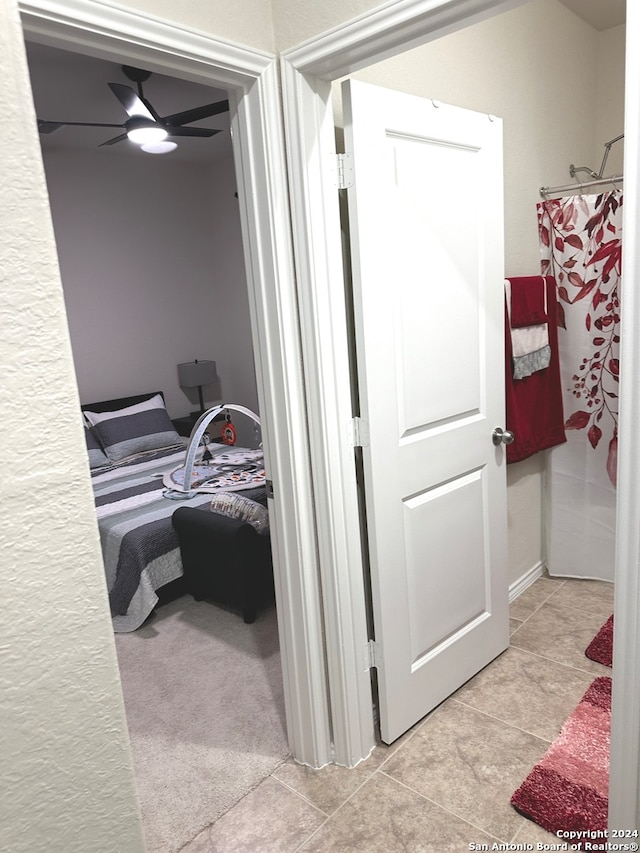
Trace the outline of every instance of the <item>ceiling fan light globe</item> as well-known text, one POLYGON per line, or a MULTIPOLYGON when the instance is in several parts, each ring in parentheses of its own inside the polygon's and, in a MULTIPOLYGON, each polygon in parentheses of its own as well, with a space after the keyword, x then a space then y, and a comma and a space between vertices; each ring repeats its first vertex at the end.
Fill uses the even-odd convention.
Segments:
POLYGON ((135 127, 127 131, 128 138, 135 143, 141 145, 161 142, 167 138, 168 134, 166 130, 159 126, 155 125, 151 126, 135 127))
POLYGON ((163 154, 168 153, 174 150, 178 147, 175 142, 167 141, 160 141, 141 145, 141 150, 146 153, 155 154, 163 154))

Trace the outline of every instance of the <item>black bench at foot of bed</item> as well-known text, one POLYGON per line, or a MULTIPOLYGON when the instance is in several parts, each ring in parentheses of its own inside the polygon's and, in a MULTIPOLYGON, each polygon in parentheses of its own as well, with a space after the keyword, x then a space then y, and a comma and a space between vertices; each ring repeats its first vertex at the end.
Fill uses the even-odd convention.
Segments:
POLYGON ((254 623, 259 606, 274 601, 273 572, 270 539, 268 534, 258 534, 253 526, 238 519, 225 516, 203 509, 188 507, 180 507, 173 513, 172 522, 178 536, 183 567, 185 589, 197 600, 209 599, 240 609, 245 623, 254 623))

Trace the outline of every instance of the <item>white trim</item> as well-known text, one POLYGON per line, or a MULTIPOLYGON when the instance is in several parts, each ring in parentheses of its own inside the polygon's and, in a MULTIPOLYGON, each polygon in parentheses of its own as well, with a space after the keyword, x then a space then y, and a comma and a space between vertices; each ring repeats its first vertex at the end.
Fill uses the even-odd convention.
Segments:
POLYGON ((622 313, 618 475, 617 480, 617 506, 612 721, 610 763, 609 826, 616 829, 640 829, 640 476, 640 339, 638 333, 640 321, 640 247, 638 239, 638 225, 640 221, 640 196, 638 183, 640 179, 640 9, 637 2, 627 2, 626 34, 625 126, 624 160, 625 182, 623 223, 622 298, 624 309, 622 313))
POLYGON ((140 60, 149 60, 152 69, 188 69, 190 78, 210 81, 214 68, 216 80, 223 86, 239 87, 249 85, 261 75, 275 59, 271 54, 222 41, 171 22, 161 20, 150 15, 100 0, 19 0, 19 8, 25 31, 33 40, 59 46, 63 43, 67 49, 83 52, 91 47, 97 57, 121 59, 123 55, 140 60))
MULTIPOLYGON (((335 763, 351 767, 367 757, 375 745, 370 677, 364 665, 362 650, 368 640, 354 449, 349 438, 352 415, 349 357, 341 254, 342 250, 335 171, 334 127, 330 110, 316 116, 312 94, 295 90, 306 83, 287 63, 283 63, 283 96, 287 105, 285 134, 289 141, 291 202, 299 215, 293 219, 294 241, 298 254, 298 280, 304 361, 307 377, 307 393, 314 488, 319 535, 318 539, 327 642, 327 661, 332 713, 335 763), (326 200, 330 206, 325 220, 315 214, 324 210, 326 200), (299 103, 312 114, 303 117, 297 109, 299 103)), ((330 99, 330 85, 319 83, 325 103, 330 99)))
POLYGON ((320 767, 331 760, 330 727, 318 576, 315 523, 312 491, 296 297, 291 251, 277 69, 273 56, 224 42, 155 18, 97 0, 19 0, 25 34, 40 41, 101 56, 145 62, 147 68, 178 71, 191 78, 230 89, 233 140, 243 234, 266 464, 275 487, 272 525, 277 601, 289 742, 293 756, 302 763, 320 767))
POLYGON ((300 72, 327 80, 334 80, 374 63, 438 38, 502 12, 524 5, 529 0, 394 0, 371 10, 296 47, 285 52, 281 55, 300 72))
POLYGON ((331 700, 335 763, 352 766, 367 757, 374 745, 371 685, 369 675, 362 662, 362 649, 367 640, 366 586, 361 546, 356 472, 347 428, 353 417, 338 198, 335 180, 335 150, 330 81, 354 69, 448 33, 471 22, 522 4, 525 0, 401 0, 378 8, 283 54, 281 61, 283 98, 293 219, 292 223, 300 305, 319 550, 324 605, 329 693, 331 700))
MULTIPOLYGON (((336 200, 321 157, 334 151, 329 81, 461 27, 476 19, 522 5, 522 0, 504 3, 499 0, 398 0, 286 52, 282 56, 284 104, 292 197, 294 245, 301 289, 301 309, 308 364, 322 364, 325 370, 310 380, 312 441, 321 430, 342 440, 348 366, 345 352, 339 347, 332 365, 323 360, 324 335, 342 334, 343 319, 326 310, 331 291, 343 277, 337 241, 338 217, 336 200)), ((616 581, 616 635, 610 803, 616 826, 626 829, 637 826, 640 778, 640 549, 636 534, 640 512, 640 478, 634 477, 640 468, 640 411, 640 354, 633 334, 640 321, 640 309, 632 298, 625 303, 626 327, 630 330, 623 348, 622 390, 629 407, 621 417, 627 428, 627 443, 621 442, 621 456, 625 461, 619 487, 618 551, 616 581)), ((330 693, 334 697, 334 683, 346 685, 348 672, 357 672, 357 656, 362 647, 362 616, 357 600, 363 592, 361 559, 353 559, 347 520, 355 518, 355 489, 347 470, 332 469, 326 453, 316 452, 313 469, 316 492, 322 498, 317 507, 320 554, 327 555, 334 548, 334 563, 322 566, 323 583, 333 589, 333 598, 326 602, 329 667, 330 693), (350 595, 359 611, 353 628, 346 618, 350 595), (343 499, 333 506, 327 499, 338 492, 338 478, 346 488, 343 499), (343 656, 335 654, 343 642, 343 656)), ((627 121, 625 128, 625 293, 640 286, 640 255, 637 249, 639 151, 640 75, 640 22, 637 4, 628 3, 626 95, 627 121)), ((333 709, 334 738, 338 763, 351 763, 357 755, 358 743, 366 745, 370 726, 361 698, 367 691, 364 674, 343 693, 343 706, 333 709)), ((342 459, 343 446, 332 451, 342 459)))
POLYGON ((509 589, 509 603, 511 603, 522 594, 539 578, 544 574, 546 568, 544 562, 538 561, 517 580, 510 584, 509 589))

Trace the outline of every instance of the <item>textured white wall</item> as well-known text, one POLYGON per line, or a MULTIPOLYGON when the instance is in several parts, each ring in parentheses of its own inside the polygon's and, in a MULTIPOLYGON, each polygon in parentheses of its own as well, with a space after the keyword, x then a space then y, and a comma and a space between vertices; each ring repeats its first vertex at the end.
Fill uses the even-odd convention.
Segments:
POLYGON ((11 0, 0 0, 0 108, 3 118, 0 152, 1 197, 0 204, 0 317, 2 365, 1 405, 2 523, 0 531, 3 580, 0 651, 0 749, 1 760, 0 847, 12 853, 138 853, 143 847, 121 692, 85 456, 64 306, 29 87, 27 68, 17 10, 11 0))
POLYGON ((206 402, 224 398, 253 407, 258 404, 252 355, 248 303, 233 163, 232 157, 207 167, 174 162, 168 157, 130 158, 123 156, 100 157, 100 152, 67 153, 52 150, 44 157, 80 397, 82 403, 162 389, 171 416, 181 416, 198 407, 196 393, 190 401, 178 384, 176 364, 196 358, 216 360, 220 383, 204 389, 206 402))
POLYGON ((325 0, 321 3, 303 2, 292 2, 292 0, 271 0, 276 43, 276 47, 280 51, 293 47, 310 38, 364 14, 377 7, 385 4, 371 0, 325 0))
POLYGON ((274 32, 270 0, 205 0, 205 2, 176 2, 176 0, 122 0, 119 5, 131 8, 138 12, 174 22, 181 26, 214 35, 221 39, 270 52, 275 52, 274 32))

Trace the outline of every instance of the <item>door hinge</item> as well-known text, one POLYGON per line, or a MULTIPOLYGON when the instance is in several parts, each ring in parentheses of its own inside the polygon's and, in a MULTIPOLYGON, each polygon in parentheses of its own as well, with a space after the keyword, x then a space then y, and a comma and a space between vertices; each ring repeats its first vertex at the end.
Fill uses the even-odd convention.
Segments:
POLYGON ((374 640, 370 638, 365 647, 365 671, 368 671, 373 668, 379 669, 381 666, 381 650, 379 644, 374 640))
POLYGON ((368 423, 360 417, 353 417, 349 423, 349 435, 351 446, 356 447, 364 447, 369 446, 369 432, 368 423))
POLYGON ((269 479, 268 478, 265 482, 266 490, 266 494, 267 498, 273 498, 274 496, 274 492, 273 481, 269 479))
POLYGON ((336 184, 338 189, 346 189, 352 187, 354 184, 353 158, 351 153, 340 153, 336 155, 336 184))

